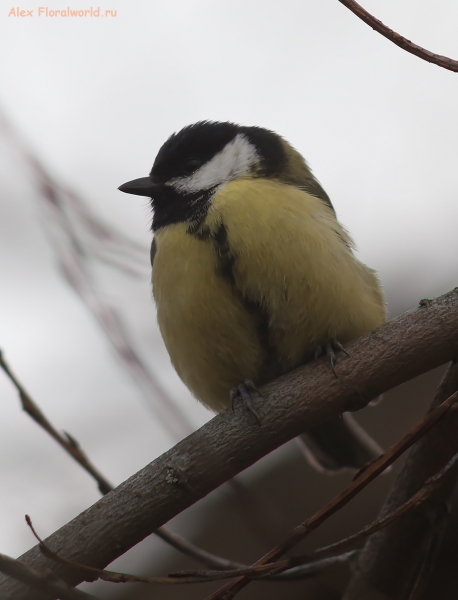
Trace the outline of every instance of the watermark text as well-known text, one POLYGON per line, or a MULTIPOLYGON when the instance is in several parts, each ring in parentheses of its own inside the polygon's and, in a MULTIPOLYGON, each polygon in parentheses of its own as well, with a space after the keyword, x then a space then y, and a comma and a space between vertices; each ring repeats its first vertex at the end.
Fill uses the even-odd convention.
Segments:
POLYGON ((12 7, 8 13, 8 17, 26 18, 35 17, 61 18, 84 17, 117 17, 117 9, 102 9, 99 7, 92 7, 85 9, 78 9, 69 7, 57 9, 53 9, 45 6, 29 10, 30 9, 22 9, 19 7, 12 7))

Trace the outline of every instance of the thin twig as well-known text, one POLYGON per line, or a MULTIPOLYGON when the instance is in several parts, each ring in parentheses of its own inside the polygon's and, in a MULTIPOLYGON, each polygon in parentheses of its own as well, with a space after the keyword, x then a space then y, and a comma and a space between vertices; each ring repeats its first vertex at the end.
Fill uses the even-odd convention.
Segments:
MULTIPOLYGON (((417 508, 429 499, 432 494, 442 485, 444 478, 448 477, 451 471, 456 469, 458 465, 458 453, 440 472, 426 481, 424 486, 404 504, 383 518, 377 520, 366 526, 356 533, 332 544, 319 548, 304 555, 300 555, 283 561, 250 567, 244 566, 227 572, 227 576, 247 576, 258 577, 275 569, 276 572, 286 570, 270 579, 281 579, 285 575, 289 574, 295 569, 303 569, 314 560, 324 555, 334 553, 367 537, 387 526, 406 513, 417 508)), ((184 576, 196 576, 203 571, 186 570, 179 573, 184 576)))
MULTIPOLYGON (((447 412, 455 409, 458 398, 458 391, 445 402, 439 406, 408 432, 404 437, 371 463, 366 470, 362 471, 344 490, 311 517, 296 527, 290 536, 256 562, 254 566, 263 565, 271 563, 301 541, 331 516, 343 507, 419 439, 425 435, 447 412)), ((224 586, 209 596, 207 600, 229 600, 250 582, 244 577, 240 577, 224 586)))
POLYGON ((98 600, 95 596, 73 588, 65 582, 57 577, 48 569, 41 571, 26 566, 14 559, 3 554, 0 554, 0 572, 4 573, 26 584, 38 592, 50 594, 53 599, 58 600, 98 600))
MULTIPOLYGON (((4 358, 2 351, 0 349, 0 365, 17 389, 22 402, 23 409, 65 449, 83 468, 95 478, 98 483, 101 493, 105 494, 114 489, 90 462, 82 451, 78 443, 67 431, 64 437, 55 429, 13 373, 4 358)), ((163 540, 181 552, 206 564, 211 567, 222 570, 231 570, 230 576, 250 574, 250 567, 212 554, 196 546, 180 536, 161 527, 156 533, 163 540)), ((336 550, 348 544, 359 540, 385 526, 410 508, 410 503, 406 503, 403 507, 385 519, 382 524, 376 522, 368 526, 353 536, 321 550, 321 552, 336 550)), ((217 573, 211 572, 212 576, 220 578, 217 573)), ((318 556, 320 552, 316 551, 312 556, 318 556)), ((292 560, 290 567, 298 563, 292 560)), ((158 578, 153 578, 155 583, 159 583, 158 578)), ((284 569, 288 563, 287 562, 280 567, 284 569)), ((257 573, 262 574, 264 568, 257 573)), ((414 501, 421 501, 420 497, 414 501)), ((254 577, 257 572, 252 572, 254 577)), ((415 496, 420 496, 420 492, 415 496)))
MULTIPOLYGON (((26 521, 39 543, 40 549, 44 556, 54 561, 82 571, 93 580, 98 579, 113 583, 138 583, 161 584, 192 584, 216 581, 233 577, 232 571, 197 571, 191 576, 184 572, 171 573, 168 577, 146 577, 94 568, 65 558, 51 550, 43 541, 37 533, 32 524, 30 517, 26 515, 26 521)), ((347 563, 350 559, 355 557, 355 550, 339 556, 323 559, 295 568, 277 577, 269 577, 269 572, 252 573, 253 577, 257 577, 268 580, 279 581, 293 579, 308 578, 337 565, 347 563)), ((251 567, 246 567, 246 571, 251 571, 251 567)))
POLYGON ((349 565, 355 561, 360 552, 358 548, 357 550, 353 550, 334 556, 319 559, 315 561, 311 561, 306 564, 293 567, 279 574, 271 576, 267 581, 287 581, 308 578, 318 574, 330 568, 344 564, 349 565))
MULTIPOLYGON (((12 371, 5 359, 2 351, 0 348, 0 366, 18 391, 21 401, 23 410, 58 443, 61 447, 97 481, 100 492, 105 495, 115 488, 106 480, 89 460, 74 437, 67 432, 62 435, 51 423, 12 371)), ((184 538, 161 527, 154 533, 173 547, 184 554, 217 569, 234 569, 243 567, 242 563, 237 563, 210 553, 196 546, 184 538)))
MULTIPOLYGON (((60 556, 54 552, 43 542, 34 529, 29 517, 27 515, 26 520, 40 544, 40 548, 44 555, 51 559, 71 567, 80 569, 103 580, 118 583, 122 582, 168 584, 184 583, 188 584, 215 581, 233 576, 242 572, 247 576, 258 578, 265 578, 282 570, 290 569, 289 578, 294 578, 310 576, 344 560, 341 556, 332 560, 318 561, 296 569, 292 569, 292 560, 269 565, 264 569, 246 568, 244 570, 211 572, 200 571, 192 575, 185 573, 177 573, 167 577, 140 577, 128 574, 113 572, 86 566, 60 556)), ((397 446, 403 441, 412 444, 418 435, 422 434, 438 420, 458 399, 458 392, 445 403, 432 412, 424 421, 405 436, 397 446)), ((447 472, 458 462, 458 454, 441 472, 426 482, 425 487, 413 497, 409 503, 409 508, 426 499, 438 485, 447 472)), ((376 524, 379 528, 391 522, 395 517, 407 511, 406 507, 397 511, 397 515, 393 515, 382 524, 376 524)), ((369 471, 377 469, 377 464, 372 464, 370 468, 363 472, 357 481, 370 477, 369 471)), ((398 455, 394 446, 384 456, 385 468, 388 463, 386 456, 392 457, 398 455)), ((375 530, 373 525, 364 529, 364 535, 368 535, 375 530)), ((355 535, 352 539, 343 540, 344 545, 357 540, 355 535)), ((328 551, 330 547, 321 549, 321 552, 328 551)), ((353 481, 349 487, 357 483, 353 481)), ((313 517, 309 522, 313 523, 313 517)))
POLYGON ((310 553, 309 557, 314 558, 340 550, 348 545, 353 544, 382 529, 412 509, 415 509, 428 500, 435 491, 440 488, 445 478, 456 471, 458 460, 458 454, 456 454, 442 470, 432 477, 427 480, 422 488, 417 492, 405 503, 392 512, 368 525, 356 533, 338 542, 320 548, 310 553))
POLYGON ((136 383, 147 402, 147 406, 155 412, 174 441, 181 439, 193 430, 194 426, 160 382, 131 337, 123 312, 107 301, 92 271, 94 261, 99 260, 107 261, 107 254, 111 256, 110 264, 116 262, 119 269, 130 274, 143 272, 146 276, 148 250, 101 220, 89 208, 90 204, 67 187, 58 184, 42 162, 0 111, 0 131, 19 153, 35 187, 43 215, 43 224, 54 248, 61 272, 85 305, 97 320, 122 365, 136 383))
POLYGON ((67 433, 64 435, 58 432, 43 413, 13 373, 4 358, 3 353, 0 349, 0 366, 9 378, 18 391, 21 401, 23 410, 39 425, 97 481, 99 490, 102 494, 106 494, 114 488, 111 485, 89 460, 83 452, 75 439, 67 433))
POLYGON ((451 71, 458 72, 458 61, 452 59, 448 57, 434 53, 412 42, 389 28, 363 8, 363 7, 353 0, 337 0, 373 29, 404 50, 426 61, 451 71))
MULTIPOLYGON (((365 544, 358 559, 352 579, 345 593, 344 600, 365 600, 369 595, 406 598, 411 591, 424 559, 429 557, 425 553, 435 515, 444 513, 444 504, 448 504, 457 480, 457 474, 454 469, 449 476, 443 478, 442 483, 426 503, 418 509, 409 513, 370 537, 365 544)), ((434 475, 444 467, 458 453, 458 413, 454 412, 444 419, 415 445, 409 453, 378 516, 383 518, 403 504, 423 486, 425 479, 434 475)), ((449 366, 438 388, 429 410, 432 411, 458 389, 458 362, 454 361, 449 366)))
POLYGON ((154 533, 167 543, 182 553, 203 563, 210 567, 220 570, 227 570, 247 567, 247 565, 221 557, 200 548, 196 546, 183 537, 178 534, 170 532, 171 531, 162 527, 155 531, 154 533))
POLYGON ((167 577, 144 577, 104 570, 86 566, 67 559, 52 551, 37 534, 32 524, 30 517, 26 516, 26 520, 34 535, 39 542, 41 550, 45 556, 63 564, 84 570, 92 576, 94 575, 103 580, 115 583, 141 583, 168 584, 209 582, 237 576, 241 576, 272 581, 283 581, 310 577, 339 564, 346 563, 357 555, 359 551, 352 551, 328 558, 311 561, 310 559, 342 548, 356 542, 386 526, 400 516, 424 503, 441 484, 442 480, 458 465, 458 453, 440 472, 426 482, 423 488, 418 492, 404 505, 386 517, 375 522, 364 528, 359 532, 341 541, 319 549, 307 555, 256 567, 242 566, 236 569, 224 571, 184 571, 172 573, 167 577))
MULTIPOLYGON (((47 545, 83 564, 98 567, 105 566, 174 517, 270 452, 310 427, 314 427, 347 410, 354 410, 389 389, 447 362, 458 355, 458 289, 400 316, 350 344, 347 349, 351 356, 341 360, 339 367, 339 379, 335 379, 325 364, 308 364, 260 388, 264 400, 253 399, 262 417, 261 427, 251 423, 242 407, 237 406, 235 412, 223 411, 198 430, 156 459, 81 514, 52 534, 46 541, 47 545)), ((84 579, 82 572, 68 566, 54 563, 42 555, 36 545, 21 557, 21 561, 36 566, 52 566, 58 576, 75 585, 84 579)), ((21 583, 0 575, 0 597, 10 600, 35 600, 21 583)))
POLYGON ((289 568, 283 572, 278 574, 270 574, 287 561, 279 562, 269 568, 265 565, 257 568, 247 566, 247 568, 224 572, 206 571, 202 570, 196 571, 183 571, 170 574, 170 576, 177 577, 202 577, 202 582, 207 581, 206 577, 210 577, 219 573, 226 576, 227 578, 239 575, 246 575, 254 579, 261 579, 264 581, 287 581, 308 578, 313 576, 337 565, 348 564, 354 560, 359 554, 359 550, 351 550, 351 551, 334 556, 312 561, 307 560, 306 564, 302 564, 289 568))
MULTIPOLYGON (((67 559, 53 552, 38 535, 32 524, 30 517, 26 514, 26 520, 34 535, 39 542, 40 548, 44 555, 55 561, 87 572, 92 578, 95 574, 99 579, 109 582, 116 583, 186 584, 210 582, 228 578, 234 575, 234 571, 196 571, 191 574, 184 572, 173 573, 166 577, 145 577, 93 568, 67 559)), ((346 564, 350 560, 355 558, 359 551, 355 550, 340 555, 318 560, 292 568, 276 576, 272 575, 265 569, 257 571, 246 565, 245 570, 250 576, 270 581, 283 581, 306 578, 313 576, 337 565, 346 564)), ((237 573, 243 570, 238 568, 237 573)), ((275 571, 276 567, 271 570, 275 571)))

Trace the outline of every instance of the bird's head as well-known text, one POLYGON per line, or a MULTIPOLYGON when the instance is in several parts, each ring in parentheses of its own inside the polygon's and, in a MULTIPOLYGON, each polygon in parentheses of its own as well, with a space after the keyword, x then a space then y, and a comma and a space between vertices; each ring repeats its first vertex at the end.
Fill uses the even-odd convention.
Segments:
POLYGON ((315 181, 303 158, 282 138, 274 132, 258 127, 247 127, 228 122, 217 122, 203 121, 188 126, 171 136, 163 145, 158 153, 149 176, 131 181, 120 186, 118 190, 131 194, 151 197, 154 212, 153 225, 154 231, 166 225, 179 222, 196 223, 206 211, 213 195, 220 186, 241 178, 278 178, 294 184, 294 177, 299 182, 308 178, 315 181))

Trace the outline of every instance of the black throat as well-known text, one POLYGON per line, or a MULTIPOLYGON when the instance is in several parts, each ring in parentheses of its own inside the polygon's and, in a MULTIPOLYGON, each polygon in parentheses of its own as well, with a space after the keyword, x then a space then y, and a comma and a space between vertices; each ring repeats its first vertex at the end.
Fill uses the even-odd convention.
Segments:
POLYGON ((165 226, 182 222, 189 223, 192 229, 197 229, 205 219, 210 205, 211 199, 217 187, 206 190, 197 192, 193 194, 188 193, 184 194, 180 193, 171 186, 161 185, 151 202, 154 213, 152 224, 152 230, 155 232, 165 226))

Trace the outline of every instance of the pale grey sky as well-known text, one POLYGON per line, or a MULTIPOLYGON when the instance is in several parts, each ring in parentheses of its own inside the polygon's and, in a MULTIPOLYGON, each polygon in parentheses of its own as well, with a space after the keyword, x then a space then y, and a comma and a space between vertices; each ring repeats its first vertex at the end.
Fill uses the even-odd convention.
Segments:
MULTIPOLYGON (((379 270, 391 306, 409 308, 421 298, 445 292, 457 284, 458 256, 457 110, 458 76, 407 54, 368 28, 336 0, 137 0, 133 2, 106 0, 99 7, 118 11, 116 17, 94 18, 37 17, 38 1, 22 1, 21 8, 35 11, 34 17, 7 17, 13 5, 3 2, 0 11, 0 108, 54 176, 81 194, 101 218, 148 246, 149 211, 144 200, 118 193, 119 184, 148 173, 158 148, 172 132, 199 119, 227 120, 274 129, 301 150, 332 199, 338 215, 356 241, 362 259, 379 270)), ((92 318, 60 276, 40 219, 40 213, 27 170, 2 138, 0 172, 0 344, 14 368, 56 425, 75 434, 99 467, 117 484, 166 449, 174 442, 146 408, 141 396, 121 369, 92 318)), ((44 536, 99 498, 94 484, 20 410, 12 388, 0 372, 2 415, 0 426, 0 552, 16 555, 34 543, 22 519, 29 512, 44 536)), ((453 0, 364 0, 364 6, 402 35, 436 52, 458 58, 458 4, 453 0)), ((126 283, 117 301, 124 304, 142 348, 150 346, 157 373, 196 426, 212 416, 194 402, 174 376, 158 340, 147 275, 141 281, 126 283)), ((49 9, 91 7, 87 0, 48 3, 49 9)), ((107 297, 116 293, 107 285, 107 297)))

